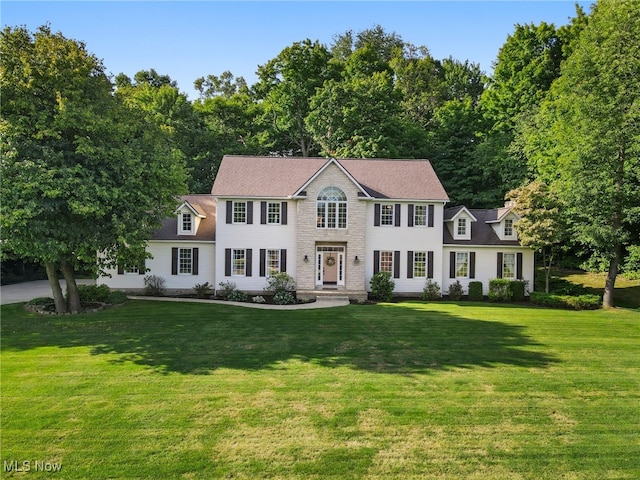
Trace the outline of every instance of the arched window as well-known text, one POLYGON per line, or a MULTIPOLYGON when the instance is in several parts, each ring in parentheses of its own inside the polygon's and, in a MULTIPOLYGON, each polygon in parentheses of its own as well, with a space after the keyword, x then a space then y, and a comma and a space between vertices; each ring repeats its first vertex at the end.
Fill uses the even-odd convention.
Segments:
POLYGON ((340 189, 336 187, 327 187, 319 193, 317 200, 317 228, 329 228, 333 229, 338 228, 342 229, 347 228, 347 198, 344 192, 340 189))

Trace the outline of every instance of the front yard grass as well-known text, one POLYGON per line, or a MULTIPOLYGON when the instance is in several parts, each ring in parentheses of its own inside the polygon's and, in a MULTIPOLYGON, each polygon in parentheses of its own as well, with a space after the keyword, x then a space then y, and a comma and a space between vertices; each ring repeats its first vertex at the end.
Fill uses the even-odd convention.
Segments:
POLYGON ((74 316, 42 316, 24 311, 20 305, 2 306, 1 410, 3 478, 26 476, 12 467, 29 466, 28 478, 268 479, 573 479, 640 478, 640 313, 630 310, 576 312, 484 303, 412 302, 297 311, 269 311, 221 305, 135 301, 103 312, 74 316), (36 461, 62 464, 59 473, 36 470, 36 461))

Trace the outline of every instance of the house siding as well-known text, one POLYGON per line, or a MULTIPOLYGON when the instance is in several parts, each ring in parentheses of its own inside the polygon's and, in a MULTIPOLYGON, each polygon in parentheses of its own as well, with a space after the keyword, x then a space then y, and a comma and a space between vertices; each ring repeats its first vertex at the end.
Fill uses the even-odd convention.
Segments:
POLYGON ((296 226, 298 219, 294 200, 250 198, 218 198, 218 205, 226 205, 227 201, 242 201, 253 202, 253 223, 238 224, 228 223, 224 217, 219 219, 216 232, 216 249, 217 253, 215 267, 216 289, 220 282, 234 282, 238 289, 254 294, 261 293, 266 285, 266 278, 260 275, 260 250, 286 250, 286 270, 288 274, 295 278, 297 277, 296 264, 291 260, 297 257, 296 242, 296 226), (251 250, 251 276, 243 276, 227 275, 225 264, 225 253, 230 249, 240 249, 251 250), (276 202, 281 204, 281 224, 273 224, 261 223, 262 202, 276 202), (282 224, 283 216, 282 203, 286 205, 287 224, 282 224))

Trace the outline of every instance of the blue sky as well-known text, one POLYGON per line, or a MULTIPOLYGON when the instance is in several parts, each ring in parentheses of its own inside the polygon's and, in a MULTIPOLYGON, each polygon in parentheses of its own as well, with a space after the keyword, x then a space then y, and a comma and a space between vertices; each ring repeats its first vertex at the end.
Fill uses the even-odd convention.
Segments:
MULTIPOLYGON (((192 86, 196 78, 229 70, 236 76, 244 76, 250 85, 256 81, 255 73, 258 67, 278 55, 281 50, 295 42, 309 38, 330 45, 334 37, 349 30, 356 32, 378 25, 415 45, 428 47, 433 57, 440 59, 449 57, 478 63, 485 72, 490 73, 499 49, 514 30, 514 25, 545 22, 558 26, 566 24, 575 12, 575 2, 562 0, 550 1, 415 1, 404 2, 366 1, 226 1, 142 1, 138 2, 122 1, 98 2, 92 1, 46 2, 2 0, 0 7, 2 27, 24 25, 32 31, 46 23, 69 38, 84 41, 89 51, 102 59, 107 71, 114 75, 123 72, 131 77, 139 70, 154 68, 161 74, 168 74, 191 99, 198 98, 192 86)), ((591 2, 579 1, 587 13, 591 2)))

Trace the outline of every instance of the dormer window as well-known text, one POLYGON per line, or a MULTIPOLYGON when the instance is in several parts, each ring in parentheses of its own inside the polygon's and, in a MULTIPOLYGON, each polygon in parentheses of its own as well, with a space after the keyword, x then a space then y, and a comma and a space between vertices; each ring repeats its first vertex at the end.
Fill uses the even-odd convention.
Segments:
POLYGON ((504 225, 504 234, 505 238, 515 238, 514 221, 513 219, 506 219, 504 225))
POLYGON ((458 218, 457 221, 457 225, 456 230, 458 238, 459 237, 466 237, 467 235, 467 219, 465 218, 458 218))
POLYGON ((192 214, 190 213, 182 213, 181 217, 181 233, 192 233, 193 231, 193 221, 192 214))

